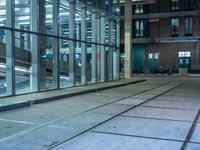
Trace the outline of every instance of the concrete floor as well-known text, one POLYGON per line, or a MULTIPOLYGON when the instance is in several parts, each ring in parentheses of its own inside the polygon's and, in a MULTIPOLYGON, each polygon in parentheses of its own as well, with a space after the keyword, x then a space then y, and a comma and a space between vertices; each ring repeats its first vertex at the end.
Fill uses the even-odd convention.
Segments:
POLYGON ((0 149, 5 150, 43 150, 47 149, 62 150, 181 150, 181 148, 189 150, 200 150, 200 119, 198 115, 200 108, 200 78, 192 79, 193 78, 177 79, 172 78, 156 79, 149 78, 147 81, 135 84, 107 90, 78 96, 64 99, 57 101, 40 104, 29 107, 0 113, 0 149))

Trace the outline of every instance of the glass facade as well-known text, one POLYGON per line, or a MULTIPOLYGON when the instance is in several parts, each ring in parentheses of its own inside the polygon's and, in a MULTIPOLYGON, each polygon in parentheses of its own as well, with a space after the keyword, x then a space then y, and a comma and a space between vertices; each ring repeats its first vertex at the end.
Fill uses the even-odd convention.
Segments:
POLYGON ((88 84, 115 80, 119 79, 119 0, 0 0, 0 96, 7 96, 25 93, 36 92, 88 84))

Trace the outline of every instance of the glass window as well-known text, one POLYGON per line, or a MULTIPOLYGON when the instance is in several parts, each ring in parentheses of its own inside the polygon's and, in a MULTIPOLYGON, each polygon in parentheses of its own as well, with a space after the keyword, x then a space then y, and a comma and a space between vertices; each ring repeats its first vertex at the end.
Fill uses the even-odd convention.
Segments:
POLYGON ((183 59, 179 59, 179 64, 182 65, 183 63, 183 59))
POLYGON ((159 58, 159 54, 157 53, 154 54, 154 59, 158 59, 159 58))
POLYGON ((48 34, 53 34, 53 7, 52 0, 46 0, 45 3, 45 10, 46 14, 45 12, 45 18, 46 32, 48 34))
POLYGON ((62 88, 71 86, 70 85, 69 78, 70 80, 69 73, 69 41, 65 39, 60 39, 60 43, 61 42, 65 41, 67 44, 65 46, 61 45, 60 48, 60 58, 59 56, 60 62, 60 87, 62 88))
POLYGON ((5 44, 6 38, 6 31, 2 29, 0 29, 0 54, 1 58, 0 56, 0 97, 3 96, 7 95, 6 94, 7 87, 6 80, 6 68, 7 70, 6 63, 6 42, 5 44))
POLYGON ((153 54, 151 53, 149 53, 149 59, 153 59, 153 54))
POLYGON ((125 6, 120 6, 120 15, 122 15, 122 17, 125 13, 125 6))
POLYGON ((191 57, 191 52, 190 51, 186 51, 185 53, 185 57, 191 57))
POLYGON ((171 10, 175 11, 173 10, 179 10, 179 0, 171 0, 171 10))
POLYGON ((141 19, 143 20, 134 20, 133 25, 134 26, 133 29, 134 35, 133 33, 134 37, 147 37, 147 33, 148 29, 147 24, 147 20, 141 19))
POLYGON ((135 5, 134 13, 136 14, 140 14, 144 13, 144 5, 142 4, 137 4, 139 5, 135 5))
MULTIPOLYGON (((117 74, 117 69, 112 69, 112 67, 119 67, 112 64, 117 64, 117 59, 109 59, 115 57, 113 50, 118 51, 119 39, 119 28, 118 24, 119 18, 119 0, 82 0, 78 1, 62 0, 39 0, 39 4, 33 0, 13 0, 14 12, 13 20, 9 21, 13 23, 12 29, 8 28, 6 30, 1 26, 6 26, 6 18, 9 12, 6 13, 6 6, 11 3, 5 3, 10 0, 0 0, 0 96, 4 96, 23 93, 32 92, 43 91, 71 86, 80 85, 82 77, 85 77, 84 73, 87 72, 87 83, 98 82, 102 82, 112 78, 114 70, 116 70, 115 74, 117 74), (6 56, 6 50, 10 52, 11 55, 14 50, 15 57, 10 56, 6 56), (87 9, 87 14, 86 18, 83 18, 83 9, 87 9), (101 69, 106 70, 104 75, 101 73, 101 69), (86 58, 86 67, 84 67, 83 62, 86 58), (87 50, 83 52, 83 48, 85 48, 86 43, 87 50), (86 38, 84 38, 82 33, 86 33, 86 38), (11 83, 15 87, 12 91, 11 83), (69 27, 69 23, 73 23, 75 20, 75 24, 70 24, 70 30, 69 27), (16 80, 12 83, 13 76, 16 80), (85 25, 82 21, 86 21, 86 28, 85 25), (11 69, 12 74, 8 73, 11 69), (99 16, 95 19, 96 14, 99 16), (108 78, 107 79, 108 73, 110 73, 108 78), (74 19, 72 22, 68 21, 74 19)), ((141 37, 145 35, 145 20, 141 20, 137 23, 138 37, 141 37)), ((139 13, 144 13, 143 6, 140 6, 139 13)))
POLYGON ((6 22, 6 9, 5 0, 0 0, 0 26, 5 26, 6 22))
POLYGON ((185 59, 185 64, 188 65, 190 64, 190 59, 188 58, 185 59))
POLYGON ((24 0, 22 1, 15 1, 15 28, 21 29, 24 30, 30 30, 30 0, 24 0))
POLYGON ((193 8, 193 0, 185 0, 185 9, 188 10, 192 10, 193 8))
POLYGON ((180 51, 179 53, 178 51, 178 56, 181 57, 191 57, 191 52, 189 51, 180 51))
POLYGON ((193 20, 191 16, 187 16, 189 17, 185 17, 185 35, 187 36, 191 36, 193 32, 193 20))
POLYGON ((172 18, 171 21, 171 35, 174 36, 178 36, 179 20, 178 18, 172 18))
POLYGON ((179 52, 178 55, 180 57, 184 57, 184 52, 179 52))
POLYGON ((32 52, 31 47, 31 35, 27 33, 19 32, 15 32, 15 69, 15 78, 16 94, 25 93, 30 92, 31 90, 30 83, 30 79, 31 71, 30 73, 31 67, 31 57, 30 57, 32 52))

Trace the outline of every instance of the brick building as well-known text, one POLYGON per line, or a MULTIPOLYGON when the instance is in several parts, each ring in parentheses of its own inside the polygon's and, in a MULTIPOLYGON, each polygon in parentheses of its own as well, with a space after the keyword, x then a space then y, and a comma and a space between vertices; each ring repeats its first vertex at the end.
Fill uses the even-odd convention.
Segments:
MULTIPOLYGON (((150 3, 132 2, 132 22, 132 44, 133 54, 132 58, 133 62, 132 69, 135 72, 144 72, 175 71, 177 72, 179 68, 188 68, 189 72, 200 72, 200 0, 157 0, 150 3)), ((124 32, 125 8, 123 1, 121 4, 121 52, 123 57, 124 49, 124 32)))

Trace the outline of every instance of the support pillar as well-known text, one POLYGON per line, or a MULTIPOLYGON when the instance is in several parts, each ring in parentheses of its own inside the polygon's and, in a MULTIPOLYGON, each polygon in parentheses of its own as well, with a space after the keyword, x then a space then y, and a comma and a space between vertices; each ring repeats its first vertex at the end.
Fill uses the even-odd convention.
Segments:
POLYGON ((126 0, 125 3, 125 41, 124 39, 125 47, 125 65, 124 63, 125 69, 125 78, 131 78, 132 76, 132 69, 133 61, 132 57, 133 59, 132 48, 132 1, 130 0, 126 0))
MULTIPOLYGON (((47 69, 46 60, 41 58, 41 54, 42 55, 46 53, 47 41, 47 40, 46 36, 44 36, 38 35, 39 43, 38 42, 39 48, 39 64, 37 65, 40 65, 39 76, 38 75, 39 81, 39 90, 47 90, 45 89, 49 88, 47 82, 48 77, 47 74, 47 69)), ((45 1, 43 0, 37 0, 38 2, 38 7, 37 5, 38 11, 38 16, 37 20, 38 26, 39 33, 46 33, 46 26, 45 22, 46 18, 46 14, 45 1)), ((33 9, 35 9, 34 7, 33 9)), ((52 88, 51 86, 50 88, 52 88)))
MULTIPOLYGON (((87 67, 86 63, 87 57, 87 46, 85 42, 82 42, 81 45, 81 84, 86 84, 87 82, 87 72, 86 74, 87 67)), ((86 41, 87 21, 87 15, 86 6, 82 6, 81 15, 81 39, 82 41, 86 41)))
MULTIPOLYGON (((7 84, 6 91, 6 95, 15 95, 15 66, 14 62, 15 58, 15 34, 13 30, 6 30, 6 68, 6 86, 7 84)), ((15 5, 14 0, 6 0, 6 18, 7 18, 6 22, 6 26, 10 28, 14 28, 15 24, 14 23, 14 9, 15 5)))
MULTIPOLYGON (((101 82, 105 82, 106 78, 106 62, 105 64, 106 60, 106 53, 105 46, 103 45, 101 45, 101 82)), ((101 14, 101 38, 100 42, 101 44, 105 44, 105 14, 101 14)))
MULTIPOLYGON (((60 68, 59 61, 60 63, 59 56, 59 39, 57 38, 53 38, 53 87, 54 89, 58 89, 60 86, 60 71, 59 66, 60 68)), ((53 0, 53 34, 57 36, 59 36, 59 1, 57 0, 53 0)))
MULTIPOLYGON (((101 45, 97 45, 97 52, 96 56, 97 66, 97 82, 100 82, 101 80, 101 45)), ((97 16, 97 43, 101 43, 101 16, 99 13, 97 16)))
MULTIPOLYGON (((96 83, 97 81, 97 45, 93 44, 92 45, 92 83, 96 83)), ((97 16, 96 11, 93 11, 92 16, 92 41, 93 43, 97 43, 97 29, 98 31, 97 22, 97 16)))
POLYGON ((120 23, 118 19, 116 22, 116 30, 115 28, 116 32, 116 43, 117 43, 116 45, 117 49, 115 49, 113 56, 113 76, 114 80, 118 80, 119 79, 120 61, 120 48, 119 50, 120 44, 120 23))
MULTIPOLYGON (((75 86, 75 41, 70 40, 69 43, 69 73, 70 81, 69 85, 71 86, 75 86)), ((69 3, 69 13, 70 11, 69 18, 69 38, 71 39, 75 39, 75 2, 74 0, 70 0, 69 3)))
MULTIPOLYGON (((34 92, 40 91, 39 90, 39 79, 40 61, 39 46, 38 35, 34 34, 31 34, 31 43, 35 43, 33 44, 31 44, 32 57, 31 62, 30 82, 31 91, 34 92)), ((39 26, 38 19, 39 13, 37 9, 34 8, 37 8, 39 4, 39 0, 32 0, 30 1, 31 7, 31 31, 35 32, 39 32, 39 26)))
MULTIPOLYGON (((109 47, 108 56, 109 57, 108 64, 108 69, 109 67, 108 72, 108 80, 113 80, 113 47, 109 47)), ((109 44, 112 45, 113 45, 113 20, 109 18, 109 44)))

